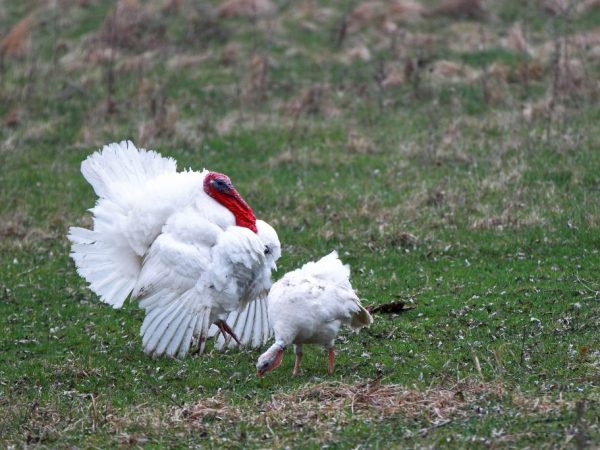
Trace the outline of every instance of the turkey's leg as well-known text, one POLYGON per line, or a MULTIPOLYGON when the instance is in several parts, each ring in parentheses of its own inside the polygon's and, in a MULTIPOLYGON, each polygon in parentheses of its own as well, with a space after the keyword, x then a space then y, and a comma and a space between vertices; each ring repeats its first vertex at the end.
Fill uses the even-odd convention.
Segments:
POLYGON ((227 335, 229 335, 235 340, 238 345, 242 346, 242 344, 229 325, 223 320, 220 319, 214 322, 214 323, 222 333, 224 338, 227 339, 227 335))
POLYGON ((198 344, 197 342, 196 348, 191 354, 194 356, 200 354, 202 354, 204 349, 204 346, 206 339, 205 337, 201 335, 198 339, 198 344))

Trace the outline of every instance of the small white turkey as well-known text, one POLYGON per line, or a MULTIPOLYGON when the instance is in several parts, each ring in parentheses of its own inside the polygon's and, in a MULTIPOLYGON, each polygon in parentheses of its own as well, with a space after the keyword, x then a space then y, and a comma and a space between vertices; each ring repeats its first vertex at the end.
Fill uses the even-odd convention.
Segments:
POLYGON ((221 331, 217 347, 226 346, 225 334, 231 335, 236 342, 256 347, 265 343, 269 337, 266 295, 271 285, 271 273, 281 252, 278 236, 274 229, 266 223, 256 219, 252 210, 236 190, 227 176, 206 170, 177 172, 175 159, 163 157, 154 151, 138 150, 130 141, 107 145, 82 162, 81 172, 99 197, 93 210, 93 230, 71 227, 68 237, 72 243, 72 256, 79 274, 90 283, 90 288, 106 303, 119 309, 130 294, 146 312, 141 330, 144 351, 152 355, 185 356, 193 346, 198 354, 204 350, 206 338, 221 331), (211 323, 217 326, 209 334, 211 323))
POLYGON ((303 344, 321 344, 328 350, 328 374, 333 374, 334 366, 334 344, 341 325, 347 325, 356 330, 370 325, 373 320, 368 311, 362 306, 349 281, 350 270, 348 265, 343 265, 338 256, 337 252, 333 252, 316 262, 310 262, 287 274, 273 285, 268 297, 268 314, 275 338, 275 343, 264 353, 260 356, 256 365, 258 377, 262 376, 268 371, 275 369, 281 362, 284 352, 289 345, 294 344, 296 358, 293 372, 296 376, 299 372, 303 351, 303 344))

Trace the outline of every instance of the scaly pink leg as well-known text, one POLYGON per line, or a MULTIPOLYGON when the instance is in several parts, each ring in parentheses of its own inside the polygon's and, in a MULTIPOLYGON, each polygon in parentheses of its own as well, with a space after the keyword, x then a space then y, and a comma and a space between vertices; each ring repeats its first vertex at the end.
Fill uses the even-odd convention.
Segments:
POLYGON ((242 344, 238 338, 228 324, 223 320, 218 319, 220 320, 215 321, 214 323, 219 329, 223 335, 224 338, 227 339, 227 335, 229 335, 235 340, 238 345, 242 346, 242 344))
POLYGON ((302 351, 302 347, 298 348, 298 346, 296 346, 295 356, 296 355, 295 363, 293 371, 293 376, 295 376, 299 375, 301 362, 303 354, 302 351))
POLYGON ((331 347, 328 351, 328 375, 333 375, 334 369, 335 348, 336 347, 331 347))

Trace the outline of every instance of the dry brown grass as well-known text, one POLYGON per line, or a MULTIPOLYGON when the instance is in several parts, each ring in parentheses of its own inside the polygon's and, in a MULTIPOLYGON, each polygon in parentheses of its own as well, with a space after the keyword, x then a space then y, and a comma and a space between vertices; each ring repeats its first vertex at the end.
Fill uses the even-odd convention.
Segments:
POLYGON ((248 17, 252 18, 267 17, 273 15, 276 11, 276 6, 269 0, 226 0, 220 4, 217 10, 217 15, 220 17, 248 17))
POLYGON ((30 35, 33 22, 33 13, 31 13, 15 24, 12 28, 0 41, 0 56, 6 55, 7 56, 17 56, 22 55, 25 51, 27 46, 27 42, 30 35))
POLYGON ((582 14, 590 12, 597 9, 600 9, 600 0, 584 0, 578 3, 577 2, 575 9, 577 13, 582 14))
POLYGON ((158 411, 144 407, 134 409, 124 415, 113 413, 104 418, 114 434, 124 441, 143 442, 143 434, 130 433, 130 428, 138 426, 158 430, 166 426, 173 427, 189 432, 220 430, 230 428, 241 421, 247 425, 261 429, 272 437, 276 437, 277 429, 312 429, 318 433, 331 432, 331 424, 343 426, 356 421, 381 421, 395 415, 405 420, 417 421, 422 425, 421 433, 452 421, 485 414, 485 403, 501 397, 510 397, 512 405, 521 413, 544 414, 574 407, 573 402, 558 398, 540 397, 530 398, 511 390, 501 383, 465 380, 447 387, 435 386, 423 390, 395 384, 386 384, 375 380, 362 383, 327 382, 307 385, 286 393, 275 393, 270 400, 252 402, 248 404, 229 401, 224 394, 200 399, 194 403, 171 407, 166 411, 158 411))
POLYGON ((27 227, 26 222, 27 218, 22 212, 18 211, 12 214, 7 214, 0 216, 0 238, 24 238, 27 234, 27 227))
POLYGON ((155 48, 162 45, 164 41, 166 30, 163 23, 157 20, 159 13, 154 4, 143 4, 135 0, 119 0, 106 16, 101 28, 90 42, 93 48, 100 46, 106 46, 112 48, 117 48, 138 50, 155 48))
POLYGON ((349 152, 353 153, 366 154, 373 154, 378 152, 377 148, 373 142, 368 138, 362 135, 355 131, 350 131, 348 135, 347 142, 346 146, 349 152))
MULTIPOLYGON (((29 405, 9 405, 0 415, 0 422, 15 413, 27 421, 23 431, 23 441, 43 443, 53 439, 66 431, 74 431, 81 427, 108 433, 122 446, 139 446, 154 439, 150 436, 168 429, 182 437, 207 437, 214 443, 224 440, 243 423, 245 442, 255 441, 262 446, 284 446, 288 433, 309 431, 307 438, 312 442, 322 442, 323 438, 332 439, 342 427, 365 421, 372 423, 388 420, 392 417, 411 422, 417 427, 406 436, 419 435, 424 436, 436 428, 474 417, 488 416, 489 403, 501 398, 510 398, 509 407, 518 415, 539 415, 545 417, 552 413, 576 408, 575 402, 558 397, 529 397, 513 391, 502 383, 465 380, 446 387, 434 386, 424 389, 410 388, 396 384, 385 384, 376 379, 360 383, 327 382, 316 384, 308 384, 292 391, 275 393, 269 400, 233 401, 222 393, 183 405, 159 408, 141 405, 122 411, 115 411, 99 397, 74 391, 64 391, 72 400, 73 408, 85 411, 85 418, 74 423, 51 406, 40 406, 36 401, 29 405)), ((87 378, 88 372, 80 375, 87 378)))
POLYGON ((437 16, 435 15, 457 18, 482 19, 485 15, 485 12, 483 8, 481 0, 442 0, 439 4, 427 11, 426 15, 437 16))

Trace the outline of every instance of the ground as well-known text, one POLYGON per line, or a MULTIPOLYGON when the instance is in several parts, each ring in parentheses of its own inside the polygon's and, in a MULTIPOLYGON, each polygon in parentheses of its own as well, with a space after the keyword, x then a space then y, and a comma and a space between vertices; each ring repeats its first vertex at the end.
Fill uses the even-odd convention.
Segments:
POLYGON ((600 446, 600 230, 600 107, 598 101, 600 66, 600 1, 502 1, 450 0, 411 2, 229 0, 221 3, 186 0, 118 1, 80 0, 8 0, 0 6, 0 447, 190 446, 240 448, 299 447, 439 448, 579 448, 600 446), (375 314, 374 326, 356 335, 345 331, 339 340, 336 373, 326 376, 326 352, 319 348, 306 348, 301 377, 291 377, 294 356, 289 351, 279 369, 258 380, 253 366, 261 350, 215 351, 181 360, 148 358, 141 350, 139 331, 143 312, 130 302, 120 311, 101 304, 76 274, 65 235, 70 225, 89 226, 95 196, 78 171, 81 160, 104 144, 125 138, 178 159, 179 168, 211 169, 227 173, 258 215, 276 227, 284 247, 276 277, 335 248, 352 268, 352 281, 365 305, 402 301, 415 308, 399 314, 375 314))

